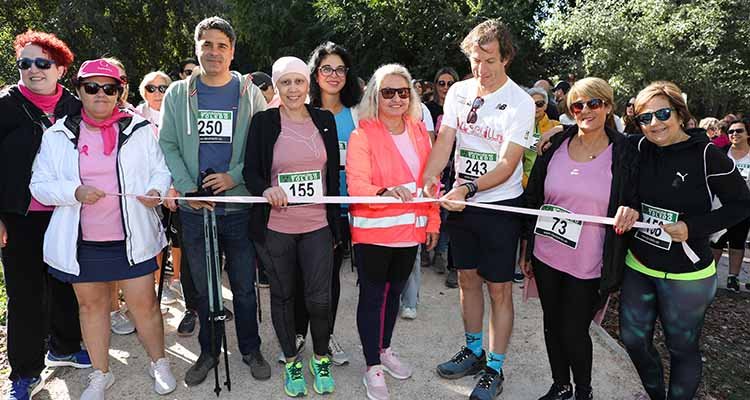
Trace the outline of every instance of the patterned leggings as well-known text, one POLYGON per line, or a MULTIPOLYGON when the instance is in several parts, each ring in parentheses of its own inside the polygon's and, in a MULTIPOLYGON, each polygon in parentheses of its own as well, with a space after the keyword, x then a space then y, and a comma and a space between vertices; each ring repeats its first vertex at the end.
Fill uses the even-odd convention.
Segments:
POLYGON ((702 366, 699 343, 706 310, 713 300, 717 286, 716 275, 700 280, 687 281, 653 278, 626 267, 621 293, 620 316, 620 336, 637 370, 645 390, 652 400, 672 400, 693 399, 701 380, 702 366), (659 354, 653 345, 653 336, 655 323, 657 316, 661 321, 670 355, 670 378, 668 395, 665 386, 663 368, 659 354))

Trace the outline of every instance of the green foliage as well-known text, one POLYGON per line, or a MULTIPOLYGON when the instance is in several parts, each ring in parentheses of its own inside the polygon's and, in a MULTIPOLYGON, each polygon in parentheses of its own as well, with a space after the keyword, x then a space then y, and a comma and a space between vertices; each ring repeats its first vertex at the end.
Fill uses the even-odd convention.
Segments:
POLYGON ((750 77, 750 67, 746 64, 750 58, 747 40, 750 28, 747 22, 750 11, 750 3, 745 0, 700 0, 688 2, 661 0, 632 0, 625 2, 617 0, 582 0, 575 6, 554 9, 540 27, 544 35, 542 42, 546 51, 559 47, 581 57, 584 76, 599 76, 609 80, 620 99, 631 97, 653 80, 669 80, 675 82, 688 96, 691 110, 698 116, 711 115, 720 116, 733 110, 746 110, 750 105, 750 94, 747 83, 750 77))

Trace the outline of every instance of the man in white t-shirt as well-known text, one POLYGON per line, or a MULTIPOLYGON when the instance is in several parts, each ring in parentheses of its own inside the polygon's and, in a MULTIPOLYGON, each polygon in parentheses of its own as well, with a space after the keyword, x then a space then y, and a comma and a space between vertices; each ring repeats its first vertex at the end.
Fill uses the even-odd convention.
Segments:
MULTIPOLYGON (((433 196, 438 192, 439 174, 446 165, 455 140, 455 159, 456 183, 443 198, 450 200, 521 206, 522 184, 522 158, 525 148, 530 147, 534 124, 535 105, 530 96, 506 75, 506 69, 515 53, 508 28, 498 20, 488 20, 475 27, 462 42, 461 47, 471 64, 473 78, 455 83, 446 94, 442 124, 424 173, 425 192, 433 196)), ((438 375, 448 379, 456 379, 471 374, 482 373, 469 399, 486 400, 494 399, 502 390, 503 377, 502 368, 513 324, 512 282, 516 261, 516 252, 522 221, 520 215, 445 202, 441 205, 450 211, 446 225, 451 237, 454 263, 459 272, 462 310, 465 328, 466 345, 450 360, 437 366, 438 375), (483 287, 486 281, 491 301, 489 340, 489 353, 482 348, 484 299, 483 287)))

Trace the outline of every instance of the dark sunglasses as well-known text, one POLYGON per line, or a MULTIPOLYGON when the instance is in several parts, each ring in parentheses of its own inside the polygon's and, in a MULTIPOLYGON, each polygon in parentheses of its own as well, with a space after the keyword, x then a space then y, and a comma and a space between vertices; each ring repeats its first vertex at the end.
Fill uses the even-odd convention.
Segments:
POLYGON ((742 128, 737 128, 739 129, 731 129, 727 131, 728 135, 739 134, 743 134, 747 131, 746 130, 742 128))
POLYGON ((193 72, 193 70, 189 69, 185 69, 187 70, 183 70, 182 73, 187 76, 191 76, 193 72))
POLYGON ((484 100, 480 97, 476 97, 472 103, 471 108, 467 116, 467 123, 471 124, 476 123, 478 117, 477 112, 478 109, 484 104, 484 100))
POLYGON ((600 99, 592 99, 586 102, 575 102, 571 104, 571 111, 575 114, 581 113, 586 105, 590 110, 597 110, 601 108, 605 103, 605 101, 600 99))
POLYGON ((123 90, 122 86, 118 84, 108 84, 100 85, 94 82, 85 82, 80 85, 88 95, 96 95, 100 89, 104 91, 105 95, 109 96, 113 96, 118 94, 123 90))
POLYGON ((546 102, 544 101, 536 101, 535 104, 537 108, 542 108, 546 106, 546 102))
POLYGON ((634 105, 634 103, 627 103, 627 107, 633 107, 634 105))
POLYGON ((437 82, 438 86, 444 87, 445 86, 450 87, 456 82, 454 81, 448 81, 440 80, 437 82))
POLYGON ((167 85, 161 85, 157 86, 149 84, 145 86, 145 90, 150 93, 154 93, 158 90, 161 93, 165 93, 168 87, 167 85))
POLYGON ((319 72, 324 76, 330 76, 335 73, 335 75, 341 77, 345 77, 349 69, 349 68, 344 66, 340 66, 336 68, 334 68, 329 65, 325 65, 318 68, 319 72))
POLYGON ((650 124, 652 121, 654 116, 660 121, 666 121, 670 119, 672 110, 671 108, 663 108, 653 112, 649 112, 640 114, 635 117, 639 124, 644 126, 650 124))
POLYGON ((35 58, 33 59, 24 57, 16 61, 16 65, 19 70, 25 70, 30 69, 33 64, 39 69, 47 70, 51 68, 55 61, 43 58, 35 58))
POLYGON ((384 88, 380 90, 381 96, 385 99, 392 99, 397 94, 402 99, 406 99, 410 97, 410 88, 406 87, 404 88, 384 88))

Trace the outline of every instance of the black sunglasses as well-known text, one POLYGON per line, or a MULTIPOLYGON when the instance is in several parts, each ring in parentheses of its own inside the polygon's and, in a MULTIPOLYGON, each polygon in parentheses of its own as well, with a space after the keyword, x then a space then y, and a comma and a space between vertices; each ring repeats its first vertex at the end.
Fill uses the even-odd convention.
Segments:
POLYGON ((663 108, 653 112, 649 112, 640 114, 635 117, 639 124, 644 126, 650 124, 652 121, 654 116, 660 121, 666 121, 670 119, 672 110, 671 108, 663 108))
POLYGON ((154 93, 158 90, 161 93, 165 93, 168 87, 167 85, 161 85, 157 86, 149 84, 145 86, 145 90, 150 93, 154 93))
POLYGON ((122 86, 118 84, 108 84, 100 85, 94 82, 85 82, 80 85, 88 95, 96 95, 100 89, 104 91, 105 95, 109 96, 113 96, 118 94, 123 90, 122 86))
POLYGON ((746 132, 746 130, 742 128, 737 128, 739 129, 731 129, 727 131, 728 135, 738 134, 742 134, 746 132))
POLYGON ((535 105, 537 108, 541 108, 545 107, 546 103, 545 101, 535 101, 535 105))
POLYGON ((477 112, 478 109, 484 104, 484 100, 480 97, 476 97, 472 103, 471 108, 467 116, 467 123, 471 124, 476 123, 478 117, 477 112))
POLYGON ((335 68, 329 65, 324 65, 318 68, 319 72, 324 76, 330 76, 334 74, 340 77, 345 77, 349 69, 349 68, 344 66, 340 66, 335 68))
POLYGON ((407 87, 403 88, 384 88, 380 90, 381 96, 385 99, 391 99, 397 94, 401 99, 405 99, 409 98, 410 94, 410 88, 407 87))
POLYGON ((47 70, 51 68, 55 61, 43 58, 35 58, 33 59, 24 57, 17 60, 16 65, 19 70, 25 70, 30 69, 33 64, 39 69, 47 70))
POLYGON ((188 69, 181 71, 187 76, 188 76, 192 75, 193 71, 194 70, 188 69))
POLYGON ((437 82, 438 86, 444 87, 443 86, 451 87, 455 82, 456 81, 448 81, 440 80, 437 82))
POLYGON ((581 113, 586 105, 590 110, 597 110, 601 108, 605 103, 605 101, 601 99, 592 99, 586 102, 575 102, 571 104, 571 111, 575 114, 581 113))

